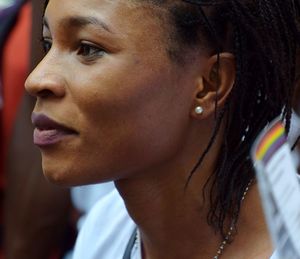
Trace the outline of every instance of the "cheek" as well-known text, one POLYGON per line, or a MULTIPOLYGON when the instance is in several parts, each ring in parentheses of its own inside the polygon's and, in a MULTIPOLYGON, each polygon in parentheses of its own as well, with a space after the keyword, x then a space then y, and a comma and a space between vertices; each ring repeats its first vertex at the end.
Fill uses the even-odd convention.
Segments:
POLYGON ((181 103, 180 93, 182 93, 173 81, 173 77, 168 77, 166 72, 151 74, 143 74, 138 77, 128 76, 121 76, 122 80, 116 80, 117 77, 98 77, 92 89, 91 94, 86 92, 78 92, 78 101, 79 117, 82 139, 81 153, 88 154, 86 159, 91 159, 91 163, 96 164, 92 160, 96 160, 98 169, 115 171, 124 173, 139 170, 152 164, 157 163, 172 155, 178 148, 181 144, 183 133, 188 123, 188 117, 189 107, 181 103))

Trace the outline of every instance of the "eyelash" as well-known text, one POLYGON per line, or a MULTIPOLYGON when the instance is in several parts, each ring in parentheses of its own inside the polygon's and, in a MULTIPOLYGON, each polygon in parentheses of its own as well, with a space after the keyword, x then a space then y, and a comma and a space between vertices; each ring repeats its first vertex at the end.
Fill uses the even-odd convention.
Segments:
POLYGON ((106 53, 105 50, 91 43, 83 42, 81 42, 79 46, 77 51, 77 55, 79 55, 85 58, 91 59, 99 57, 101 57, 106 53))
POLYGON ((46 38, 41 38, 40 41, 41 43, 45 54, 47 54, 49 50, 50 50, 52 45, 52 41, 50 39, 46 38))
MULTIPOLYGON (((86 42, 82 41, 83 42, 80 42, 77 48, 77 55, 80 56, 85 59, 90 60, 96 59, 98 57, 102 57, 107 52, 102 48, 97 46, 91 43, 86 42)), ((45 54, 47 54, 48 53, 52 46, 52 40, 48 38, 42 38, 41 41, 45 54)))

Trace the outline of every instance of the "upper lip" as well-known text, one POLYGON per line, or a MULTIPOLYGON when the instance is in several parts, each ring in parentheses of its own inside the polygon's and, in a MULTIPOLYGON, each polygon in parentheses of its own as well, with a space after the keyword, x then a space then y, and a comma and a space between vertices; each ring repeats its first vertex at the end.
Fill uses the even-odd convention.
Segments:
POLYGON ((75 130, 62 124, 55 121, 44 114, 32 113, 31 119, 34 126, 37 128, 41 130, 50 130, 54 129, 61 130, 72 133, 77 133, 75 130))

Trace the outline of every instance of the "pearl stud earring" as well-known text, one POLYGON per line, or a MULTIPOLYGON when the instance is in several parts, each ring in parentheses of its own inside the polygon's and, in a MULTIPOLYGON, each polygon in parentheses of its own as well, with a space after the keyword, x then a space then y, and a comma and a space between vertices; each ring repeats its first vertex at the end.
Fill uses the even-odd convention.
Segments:
POLYGON ((195 113, 199 115, 201 115, 202 114, 204 110, 201 106, 197 106, 195 109, 195 113))

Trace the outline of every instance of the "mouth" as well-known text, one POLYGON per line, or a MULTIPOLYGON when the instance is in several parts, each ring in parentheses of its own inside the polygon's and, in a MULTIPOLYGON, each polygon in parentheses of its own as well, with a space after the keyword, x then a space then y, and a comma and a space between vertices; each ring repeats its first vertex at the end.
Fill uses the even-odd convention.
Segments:
POLYGON ((67 137, 71 136, 78 135, 78 132, 71 128, 57 122, 42 114, 33 113, 31 119, 32 117, 32 122, 35 127, 35 128, 33 136, 34 144, 40 147, 44 147, 48 146, 53 145, 61 141, 67 137))

